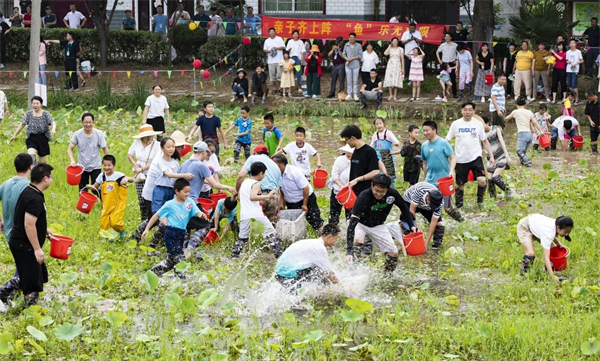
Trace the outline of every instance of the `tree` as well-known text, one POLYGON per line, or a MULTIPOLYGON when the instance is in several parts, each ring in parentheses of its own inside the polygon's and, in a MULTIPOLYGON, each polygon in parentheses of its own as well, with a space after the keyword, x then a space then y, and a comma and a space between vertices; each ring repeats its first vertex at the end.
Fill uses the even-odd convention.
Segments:
POLYGON ((473 25, 473 39, 476 41, 473 45, 474 49, 478 50, 479 42, 486 42, 491 45, 493 41, 494 23, 494 5, 492 0, 476 0, 474 7, 474 15, 477 20, 473 25))
MULTIPOLYGON (((40 40, 41 16, 31 16, 32 22, 30 30, 30 42, 29 65, 28 99, 31 99, 35 94, 35 85, 39 78, 39 50, 40 40)), ((41 1, 32 1, 32 14, 40 14, 41 10, 41 1)), ((30 108, 32 104, 28 101, 30 108)))
POLYGON ((109 0, 84 0, 84 3, 99 34, 101 54, 101 67, 107 67, 108 49, 108 37, 109 29, 118 1, 119 0, 113 0, 112 9, 109 16, 106 11, 109 0))
POLYGON ((510 16, 509 21, 512 27, 511 34, 514 40, 519 40, 529 39, 535 44, 542 42, 548 44, 552 44, 559 35, 567 35, 571 29, 577 25, 579 21, 571 23, 563 19, 567 18, 563 12, 559 11, 554 1, 547 1, 533 6, 525 5, 520 7, 519 12, 519 16, 510 16))

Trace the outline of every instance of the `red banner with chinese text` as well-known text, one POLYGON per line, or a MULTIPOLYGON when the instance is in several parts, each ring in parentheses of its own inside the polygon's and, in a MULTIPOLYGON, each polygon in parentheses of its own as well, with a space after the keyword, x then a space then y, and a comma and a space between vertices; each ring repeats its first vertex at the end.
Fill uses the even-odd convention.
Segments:
MULTIPOLYGON (((283 38, 292 38, 292 32, 297 29, 300 34, 300 38, 317 39, 334 39, 340 36, 347 39, 350 32, 356 33, 358 40, 381 40, 388 41, 394 37, 401 38, 402 34, 408 29, 408 23, 397 23, 366 21, 344 20, 320 19, 281 18, 262 16, 262 37, 268 37, 268 29, 275 28, 277 35, 283 38)), ((440 44, 445 30, 445 26, 437 24, 418 24, 417 29, 421 33, 424 43, 435 44, 440 44)))

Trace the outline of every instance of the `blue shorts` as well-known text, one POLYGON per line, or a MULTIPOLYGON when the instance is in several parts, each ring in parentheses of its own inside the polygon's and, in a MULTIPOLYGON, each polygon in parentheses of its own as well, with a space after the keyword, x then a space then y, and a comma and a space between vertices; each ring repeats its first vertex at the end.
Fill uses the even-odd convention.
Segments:
POLYGON ((166 202, 173 199, 175 195, 174 188, 170 187, 160 186, 156 186, 153 191, 152 196, 152 205, 151 209, 152 213, 156 213, 166 202))
POLYGON ((164 235, 164 239, 167 250, 170 255, 175 256, 183 254, 183 249, 184 239, 186 234, 186 230, 168 226, 166 227, 164 235))
POLYGON ((578 74, 576 73, 567 73, 567 87, 570 88, 577 88, 578 74))

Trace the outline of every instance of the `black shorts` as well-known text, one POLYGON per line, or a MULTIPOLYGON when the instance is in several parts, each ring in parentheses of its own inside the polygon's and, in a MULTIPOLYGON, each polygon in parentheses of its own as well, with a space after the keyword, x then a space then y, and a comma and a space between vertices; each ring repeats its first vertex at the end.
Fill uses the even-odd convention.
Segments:
POLYGON ((411 185, 418 183, 420 175, 420 169, 415 170, 417 171, 410 172, 405 169, 403 172, 404 181, 409 183, 411 185))
POLYGON ((483 163, 481 155, 474 160, 468 163, 457 163, 455 168, 456 178, 456 184, 461 185, 468 183, 468 175, 470 171, 472 171, 476 180, 479 177, 485 177, 485 169, 483 163))
POLYGON ((158 117, 154 118, 148 118, 147 120, 147 124, 149 124, 153 126, 154 131, 159 131, 164 132, 165 130, 165 122, 163 117, 158 117))
POLYGON ((38 156, 43 157, 50 155, 50 150, 49 143, 48 139, 45 134, 30 134, 26 141, 26 145, 28 149, 32 148, 37 150, 38 156))
MULTIPOLYGON (((417 208, 416 211, 416 213, 420 213, 424 218, 428 220, 429 223, 431 223, 433 216, 433 211, 431 210, 427 210, 419 208, 417 208)), ((408 208, 410 208, 411 204, 412 203, 408 202, 406 200, 404 201, 408 208)), ((443 221, 442 218, 441 214, 437 222, 439 222, 443 221)))
POLYGON ((591 142, 596 142, 600 133, 599 129, 596 127, 590 127, 590 138, 591 142))

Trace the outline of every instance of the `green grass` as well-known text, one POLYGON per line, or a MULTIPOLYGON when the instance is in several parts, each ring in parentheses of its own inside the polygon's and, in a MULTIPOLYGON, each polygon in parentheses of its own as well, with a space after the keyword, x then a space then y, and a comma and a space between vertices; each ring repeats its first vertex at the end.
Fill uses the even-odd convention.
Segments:
MULTIPOLYGON (((48 162, 56 168, 53 184, 46 193, 49 227, 76 240, 69 261, 48 259, 50 278, 40 305, 25 310, 13 309, 0 321, 0 359, 10 360, 125 360, 451 360, 593 360, 583 342, 600 338, 600 280, 598 226, 600 179, 596 163, 569 153, 563 161, 560 155, 536 154, 534 170, 513 167, 504 176, 523 198, 493 202, 486 198, 484 213, 474 212, 475 186, 467 187, 465 221, 462 225, 449 220, 443 251, 401 260, 393 279, 378 276, 384 257, 376 256, 366 261, 374 270, 374 281, 360 297, 366 304, 349 301, 340 293, 321 298, 306 298, 313 307, 310 311, 286 311, 264 315, 251 311, 272 299, 250 299, 272 275, 275 262, 269 252, 262 252, 242 271, 247 260, 232 262, 228 257, 234 239, 231 235, 215 246, 201 248, 204 258, 181 265, 189 279, 182 284, 166 274, 157 282, 146 273, 158 259, 145 256, 145 248, 127 240, 108 242, 98 235, 100 204, 87 217, 76 212, 77 189, 66 184, 64 168, 68 163, 66 152, 71 133, 80 127, 81 107, 51 110, 59 126, 48 162), (530 274, 524 278, 517 276, 522 252, 515 234, 517 220, 531 212, 541 212, 549 216, 570 215, 575 221, 568 268, 562 275, 569 280, 557 285, 545 274, 539 256, 530 274), (463 256, 446 252, 449 247, 463 248, 463 256), (405 284, 410 290, 400 291, 398 285, 405 284)), ((117 158, 117 169, 130 174, 126 153, 141 117, 134 109, 116 111, 96 110, 97 127, 107 133, 108 147, 117 158)), ((324 148, 327 169, 337 146, 337 131, 346 121, 326 118, 278 115, 278 125, 289 138, 293 127, 303 123, 324 148)), ((25 151, 23 133, 12 145, 5 144, 22 116, 22 111, 3 124, 0 140, 4 144, 0 164, 2 182, 13 174, 12 158, 18 152, 25 151)), ((130 186, 125 224, 129 233, 140 222, 135 189, 130 186)), ((0 280, 11 278, 14 264, 6 243, 0 242, 0 280)), ((191 127, 194 114, 180 109, 173 111, 173 120, 184 133, 191 127)), ((318 202, 326 218, 329 194, 324 190, 318 191, 318 202)), ((345 240, 339 239, 334 256, 340 266, 345 240)), ((221 113, 224 121, 232 121, 236 111, 227 108, 221 113)), ((253 252, 260 246, 258 229, 253 229, 253 252)), ((439 116, 439 110, 427 110, 425 117, 439 116)), ((370 118, 357 121, 365 129, 369 128, 370 118)), ((235 176, 224 176, 223 183, 233 184, 235 176)), ((232 157, 232 150, 226 150, 221 159, 232 157)), ((405 128, 408 122, 397 122, 393 126, 405 128)), ((409 121, 422 122, 420 116, 409 121)))

